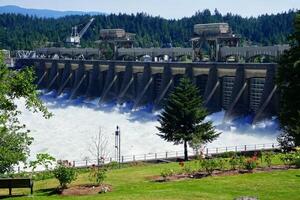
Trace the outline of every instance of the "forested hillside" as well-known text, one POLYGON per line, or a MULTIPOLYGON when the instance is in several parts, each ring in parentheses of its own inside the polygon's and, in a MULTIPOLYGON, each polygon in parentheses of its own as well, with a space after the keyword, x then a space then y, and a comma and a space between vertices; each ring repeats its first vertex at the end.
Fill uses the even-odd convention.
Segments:
MULTIPOLYGON (((292 32, 292 27, 295 11, 291 11, 284 13, 273 15, 263 15, 256 18, 244 18, 237 15, 227 14, 222 16, 217 10, 212 14, 209 10, 205 10, 190 17, 177 20, 169 20, 158 17, 153 17, 143 13, 133 15, 121 14, 101 15, 95 16, 95 21, 85 35, 82 41, 82 47, 95 46, 94 41, 99 39, 99 33, 101 28, 123 28, 128 32, 137 33, 135 46, 144 47, 157 47, 162 46, 167 43, 171 43, 175 46, 187 47, 190 46, 190 39, 193 33, 193 25, 199 23, 228 22, 232 28, 234 32, 242 35, 244 41, 251 41, 253 44, 264 45, 286 43, 288 35, 292 32)), ((13 50, 18 49, 32 49, 44 46, 50 42, 57 46, 63 46, 65 39, 71 33, 71 27, 78 24, 82 24, 80 28, 89 21, 90 16, 69 16, 57 19, 48 19, 12 14, 2 14, 0 17, 0 48, 13 50)))

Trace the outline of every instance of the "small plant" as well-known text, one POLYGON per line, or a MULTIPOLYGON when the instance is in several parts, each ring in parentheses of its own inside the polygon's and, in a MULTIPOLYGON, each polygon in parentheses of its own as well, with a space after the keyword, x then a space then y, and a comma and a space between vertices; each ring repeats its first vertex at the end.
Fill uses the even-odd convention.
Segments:
POLYGON ((216 160, 217 162, 218 168, 222 171, 226 169, 226 164, 227 160, 224 158, 220 158, 216 160))
POLYGON ((272 159, 274 155, 273 152, 269 151, 264 153, 263 154, 264 160, 269 168, 272 166, 272 159))
POLYGON ((174 174, 174 170, 170 169, 165 169, 161 171, 161 176, 163 177, 164 181, 167 181, 169 176, 175 175, 174 174))
POLYGON ((187 165, 183 167, 182 170, 184 174, 191 174, 193 171, 191 167, 192 166, 187 165))
POLYGON ((245 169, 248 169, 246 170, 251 171, 255 169, 256 167, 257 169, 257 159, 254 155, 254 157, 246 159, 246 162, 245 160, 244 165, 245 169))
POLYGON ((73 181, 76 180, 77 176, 76 170, 74 168, 65 166, 66 165, 58 165, 53 171, 55 178, 59 180, 60 186, 62 189, 67 188, 67 184, 69 184, 73 181))
POLYGON ((115 161, 113 161, 111 162, 107 165, 108 170, 109 169, 118 169, 119 167, 119 163, 115 161))
POLYGON ((238 166, 239 170, 243 169, 245 165, 245 157, 243 156, 239 156, 238 159, 238 166))
POLYGON ((106 177, 106 169, 98 167, 94 167, 94 165, 91 169, 89 176, 90 181, 94 183, 93 184, 97 186, 103 183, 106 177))
POLYGON ((286 154, 282 154, 280 157, 281 161, 283 162, 285 166, 289 168, 294 164, 295 160, 295 154, 291 153, 284 153, 286 154))
POLYGON ((229 161, 230 166, 232 170, 236 170, 239 164, 239 158, 236 156, 234 156, 230 158, 229 161))
POLYGON ((207 159, 203 160, 201 164, 202 164, 202 166, 209 175, 211 175, 213 172, 218 166, 218 164, 216 160, 214 159, 207 159))

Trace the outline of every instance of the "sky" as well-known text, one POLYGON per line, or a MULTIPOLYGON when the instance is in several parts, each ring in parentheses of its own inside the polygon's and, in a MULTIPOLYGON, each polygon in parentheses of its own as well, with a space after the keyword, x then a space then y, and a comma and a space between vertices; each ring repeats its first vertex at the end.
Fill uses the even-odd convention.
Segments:
POLYGON ((140 12, 144 12, 154 16, 159 16, 170 19, 174 18, 178 19, 179 18, 192 16, 197 10, 203 10, 207 8, 213 11, 217 8, 222 14, 231 13, 249 17, 252 16, 257 16, 263 14, 279 13, 291 9, 300 9, 300 0, 0 0, 0 6, 9 5, 15 5, 27 8, 37 8, 59 10, 64 11, 68 10, 77 11, 94 11, 108 13, 128 13, 128 14, 140 12))

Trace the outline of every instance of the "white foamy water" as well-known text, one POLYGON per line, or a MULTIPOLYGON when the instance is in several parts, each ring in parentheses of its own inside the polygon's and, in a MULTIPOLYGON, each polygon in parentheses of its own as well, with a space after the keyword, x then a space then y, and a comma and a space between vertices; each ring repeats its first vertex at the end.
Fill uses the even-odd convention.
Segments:
MULTIPOLYGON (((183 151, 183 145, 174 145, 165 141, 156 135, 158 123, 156 115, 151 113, 148 108, 133 112, 128 108, 131 106, 119 106, 113 105, 97 106, 97 100, 92 101, 88 101, 80 99, 70 101, 66 94, 56 99, 52 93, 41 96, 49 110, 55 115, 49 119, 43 119, 41 114, 34 114, 25 110, 24 101, 20 100, 17 102, 19 109, 24 112, 20 117, 21 122, 26 124, 31 131, 30 135, 34 137, 34 142, 31 147, 31 158, 34 158, 37 153, 46 152, 54 156, 58 159, 77 160, 82 160, 86 157, 92 158, 88 150, 91 143, 91 138, 97 134, 100 126, 103 130, 103 133, 108 140, 108 148, 111 157, 114 157, 114 133, 117 125, 121 128, 122 148, 122 155, 132 155, 171 151, 183 151)), ((276 120, 267 121, 255 126, 248 123, 247 117, 235 123, 222 124, 224 113, 220 112, 209 116, 208 119, 213 121, 218 131, 222 132, 219 138, 207 147, 220 147, 250 144, 259 144, 276 142, 276 138, 279 133, 276 120)))

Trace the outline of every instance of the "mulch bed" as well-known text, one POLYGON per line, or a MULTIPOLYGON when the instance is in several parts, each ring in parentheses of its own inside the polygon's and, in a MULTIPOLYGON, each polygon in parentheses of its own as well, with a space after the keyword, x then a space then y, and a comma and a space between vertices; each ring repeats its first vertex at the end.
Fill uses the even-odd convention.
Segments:
POLYGON ((204 178, 210 176, 216 177, 221 176, 230 176, 234 175, 252 173, 269 172, 281 170, 295 169, 295 167, 292 167, 288 168, 285 166, 279 165, 281 166, 273 166, 270 168, 256 168, 256 169, 251 171, 245 170, 223 170, 225 171, 216 170, 210 175, 205 172, 198 172, 191 174, 176 174, 172 176, 170 176, 165 179, 163 177, 159 176, 155 176, 149 177, 150 180, 156 182, 174 181, 178 180, 195 179, 199 179, 204 178))
POLYGON ((71 186, 68 188, 61 191, 60 194, 63 196, 72 196, 89 195, 93 195, 102 193, 111 192, 112 190, 112 185, 102 184, 98 186, 89 185, 85 185, 71 186))

